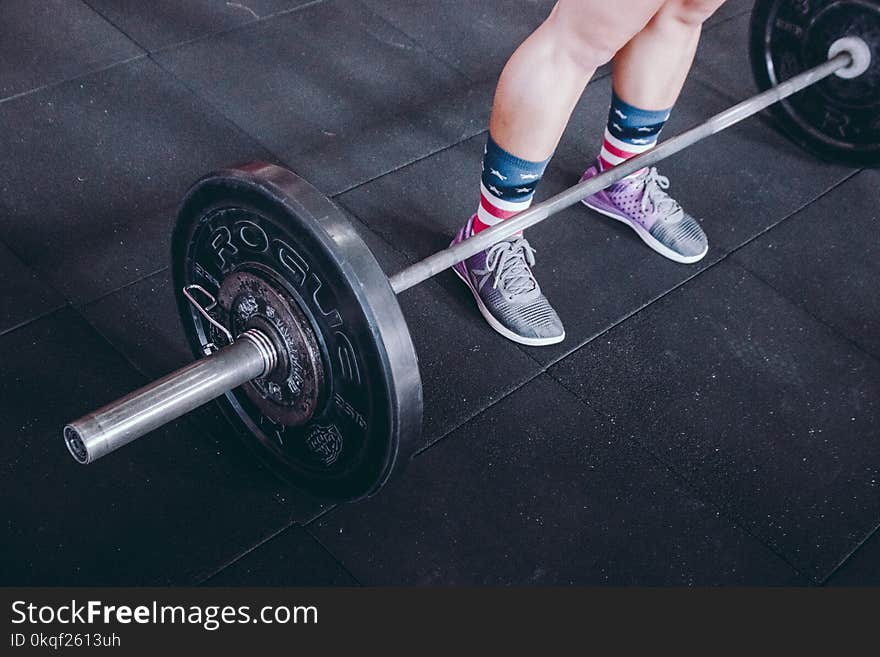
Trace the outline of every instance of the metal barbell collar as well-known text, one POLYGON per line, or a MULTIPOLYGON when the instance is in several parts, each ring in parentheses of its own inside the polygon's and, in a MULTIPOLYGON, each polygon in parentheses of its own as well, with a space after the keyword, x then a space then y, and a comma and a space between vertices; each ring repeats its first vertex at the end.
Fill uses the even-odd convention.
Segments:
POLYGON ((251 329, 241 334, 233 343, 113 402, 67 425, 64 429, 64 439, 70 453, 80 464, 88 464, 251 380, 268 375, 278 364, 278 354, 271 340, 259 330, 251 329))

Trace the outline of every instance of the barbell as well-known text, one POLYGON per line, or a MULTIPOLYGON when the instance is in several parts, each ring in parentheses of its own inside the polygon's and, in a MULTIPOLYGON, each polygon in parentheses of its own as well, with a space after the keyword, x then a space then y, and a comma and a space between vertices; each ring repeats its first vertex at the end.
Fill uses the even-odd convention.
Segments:
POLYGON ((398 459, 407 458, 418 445, 422 413, 422 387, 416 353, 396 295, 570 206, 638 170, 654 164, 771 106, 787 135, 824 158, 860 165, 880 165, 880 4, 875 0, 821 2, 765 0, 757 2, 751 21, 751 61, 761 92, 610 170, 575 185, 504 222, 386 277, 377 261, 340 210, 324 195, 288 169, 259 162, 214 172, 195 182, 182 201, 172 239, 173 282, 183 326, 197 361, 65 426, 63 436, 70 453, 79 463, 88 464, 215 398, 233 428, 279 476, 314 495, 335 500, 352 500, 375 493, 390 476, 398 459))

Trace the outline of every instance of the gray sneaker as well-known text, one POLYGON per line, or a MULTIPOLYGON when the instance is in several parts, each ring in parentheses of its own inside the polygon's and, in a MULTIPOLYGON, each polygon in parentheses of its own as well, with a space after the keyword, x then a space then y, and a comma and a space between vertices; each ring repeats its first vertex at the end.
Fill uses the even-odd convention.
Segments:
MULTIPOLYGON (((454 265, 453 270, 467 284, 475 299, 479 310, 491 327, 502 335, 515 342, 531 346, 543 346, 559 343, 564 339, 565 333, 560 319, 541 291, 531 269, 534 264, 534 251, 523 236, 496 244, 464 261, 454 265)), ((455 236, 452 246, 462 241, 470 234, 473 217, 455 236)))
MULTIPOLYGON (((646 244, 665 257, 680 263, 695 263, 706 255, 708 248, 708 240, 697 220, 685 212, 677 202, 666 193, 670 183, 667 178, 659 174, 655 168, 650 168, 641 174, 627 178, 585 199, 583 203, 593 210, 627 224, 632 227, 646 244)), ((598 174, 598 163, 586 169, 581 179, 586 180, 598 174)))

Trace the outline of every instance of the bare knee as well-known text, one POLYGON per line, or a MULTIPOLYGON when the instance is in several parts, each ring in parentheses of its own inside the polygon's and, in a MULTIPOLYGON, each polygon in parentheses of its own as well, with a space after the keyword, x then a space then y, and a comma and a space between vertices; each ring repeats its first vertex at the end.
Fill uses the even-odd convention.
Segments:
POLYGON ((704 22, 710 18, 719 7, 723 4, 725 0, 667 0, 657 16, 660 20, 674 21, 683 26, 694 29, 700 28, 704 22))
POLYGON ((540 29, 546 31, 555 53, 579 67, 591 71, 610 61, 640 27, 635 25, 630 29, 624 29, 618 21, 608 20, 599 11, 588 15, 573 11, 573 6, 579 3, 560 0, 540 29))

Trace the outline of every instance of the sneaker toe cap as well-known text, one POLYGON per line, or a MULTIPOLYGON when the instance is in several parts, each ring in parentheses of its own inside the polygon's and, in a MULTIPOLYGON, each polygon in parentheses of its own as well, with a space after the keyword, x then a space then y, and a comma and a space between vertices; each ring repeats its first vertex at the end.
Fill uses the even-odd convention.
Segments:
POLYGON ((526 338, 535 339, 551 339, 564 337, 564 330, 561 320, 546 298, 542 296, 535 300, 524 304, 506 304, 501 308, 496 308, 496 317, 510 330, 516 334, 526 338))
POLYGON ((672 222, 658 221, 650 230, 651 235, 665 246, 683 256, 692 257, 705 253, 708 248, 708 238, 696 219, 686 213, 680 221, 672 222))

